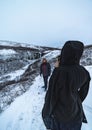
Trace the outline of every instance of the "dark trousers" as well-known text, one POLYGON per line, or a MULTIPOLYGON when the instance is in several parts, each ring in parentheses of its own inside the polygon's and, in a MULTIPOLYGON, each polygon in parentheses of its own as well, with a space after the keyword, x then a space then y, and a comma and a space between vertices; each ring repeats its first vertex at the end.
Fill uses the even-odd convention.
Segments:
POLYGON ((43 76, 45 89, 47 89, 48 77, 49 76, 43 76))
POLYGON ((66 124, 60 123, 55 120, 53 120, 52 124, 51 128, 52 126, 51 130, 81 130, 82 123, 80 122, 73 123, 69 124, 66 124))

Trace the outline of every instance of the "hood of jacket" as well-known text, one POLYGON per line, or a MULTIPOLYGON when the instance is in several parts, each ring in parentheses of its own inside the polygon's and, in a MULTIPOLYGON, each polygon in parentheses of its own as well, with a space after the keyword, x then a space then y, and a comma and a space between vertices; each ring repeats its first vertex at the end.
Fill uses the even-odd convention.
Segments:
POLYGON ((80 60, 81 57, 84 49, 84 44, 82 42, 78 41, 67 41, 64 45, 61 52, 60 59, 60 65, 74 65, 79 64, 80 60))

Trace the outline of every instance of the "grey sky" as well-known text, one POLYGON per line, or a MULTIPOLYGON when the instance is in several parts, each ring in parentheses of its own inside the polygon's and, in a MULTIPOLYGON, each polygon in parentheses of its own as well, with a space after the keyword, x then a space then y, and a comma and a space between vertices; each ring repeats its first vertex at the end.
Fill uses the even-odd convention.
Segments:
POLYGON ((7 40, 19 42, 28 43, 39 45, 60 46, 61 43, 63 43, 68 40, 80 40, 84 42, 86 44, 92 44, 92 0, 0 0, 0 40, 7 40))

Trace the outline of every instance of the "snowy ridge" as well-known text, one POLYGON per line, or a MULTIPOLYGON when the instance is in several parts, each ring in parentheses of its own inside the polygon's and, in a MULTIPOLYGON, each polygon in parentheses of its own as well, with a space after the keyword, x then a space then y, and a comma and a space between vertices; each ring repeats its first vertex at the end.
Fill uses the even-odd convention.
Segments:
MULTIPOLYGON (((43 123, 41 116, 41 112, 44 102, 45 92, 43 87, 42 89, 43 83, 43 78, 38 75, 35 79, 33 83, 33 85, 31 85, 29 90, 25 93, 19 97, 17 97, 13 103, 2 113, 1 113, 0 117, 0 121, 1 125, 0 126, 0 130, 46 130, 46 129, 43 123)), ((82 126, 82 130, 92 130, 92 103, 91 99, 92 91, 92 80, 90 84, 90 89, 87 97, 83 104, 85 113, 87 117, 88 123, 89 124, 83 124, 82 126)), ((55 51, 56 52, 50 52, 49 54, 45 55, 47 59, 48 58, 50 61, 53 57, 54 59, 57 53, 57 55, 60 53, 55 51)), ((92 66, 86 66, 87 70, 90 72, 91 78, 92 76, 92 66)))
POLYGON ((48 50, 61 50, 61 49, 57 47, 58 48, 52 47, 40 46, 29 43, 23 43, 10 41, 6 41, 0 40, 0 46, 3 47, 1 46, 5 47, 3 46, 9 47, 20 48, 24 49, 22 48, 31 49, 29 48, 36 50, 42 51, 45 50, 43 51, 48 50))
POLYGON ((0 40, 0 45, 5 46, 11 46, 20 47, 20 46, 24 47, 28 47, 36 49, 38 49, 38 45, 37 47, 34 45, 26 43, 22 43, 10 41, 6 41, 0 40))

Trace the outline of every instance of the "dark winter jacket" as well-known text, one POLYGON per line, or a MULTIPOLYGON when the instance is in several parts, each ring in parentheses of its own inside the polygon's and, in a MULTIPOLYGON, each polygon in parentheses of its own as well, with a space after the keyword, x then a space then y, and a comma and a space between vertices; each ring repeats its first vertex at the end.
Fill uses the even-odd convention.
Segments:
POLYGON ((50 76, 51 71, 51 67, 49 63, 47 61, 46 63, 42 63, 40 67, 40 76, 42 74, 44 76, 50 76))
MULTIPOLYGON (((90 76, 88 72, 83 66, 79 65, 80 58, 83 52, 83 47, 84 47, 82 43, 77 41, 70 41, 66 42, 62 50, 61 54, 60 67, 56 68, 55 68, 49 81, 49 86, 48 90, 46 94, 44 107, 43 108, 42 113, 43 121, 46 117, 50 117, 52 116, 62 123, 69 123, 80 122, 84 121, 84 114, 83 110, 82 103, 86 97, 88 93, 89 88, 90 76)), ((48 127, 47 125, 46 127, 48 127)))

